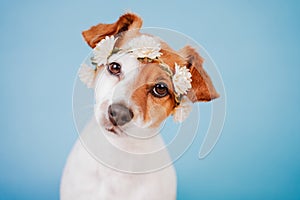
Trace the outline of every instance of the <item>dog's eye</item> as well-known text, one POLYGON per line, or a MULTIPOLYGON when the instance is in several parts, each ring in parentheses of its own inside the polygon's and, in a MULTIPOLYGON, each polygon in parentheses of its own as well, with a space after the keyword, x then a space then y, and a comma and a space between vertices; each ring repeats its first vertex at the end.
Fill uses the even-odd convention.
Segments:
POLYGON ((109 63, 107 67, 107 69, 111 74, 116 76, 120 75, 121 71, 121 65, 119 63, 113 62, 111 63, 109 63))
POLYGON ((164 83, 159 83, 155 84, 155 85, 152 90, 152 94, 156 97, 157 97, 161 98, 166 96, 168 93, 168 88, 166 84, 164 83))

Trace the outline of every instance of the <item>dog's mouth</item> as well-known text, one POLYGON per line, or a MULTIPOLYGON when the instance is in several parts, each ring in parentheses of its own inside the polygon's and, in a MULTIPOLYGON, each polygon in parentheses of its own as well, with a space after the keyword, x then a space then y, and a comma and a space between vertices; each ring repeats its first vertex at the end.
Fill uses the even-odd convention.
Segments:
POLYGON ((120 133, 120 131, 116 129, 118 128, 116 127, 109 127, 111 128, 106 128, 107 131, 112 133, 116 135, 119 135, 120 133))
POLYGON ((106 131, 115 135, 122 135, 124 132, 123 128, 120 127, 111 123, 110 121, 105 119, 104 121, 103 119, 103 124, 105 128, 106 131))

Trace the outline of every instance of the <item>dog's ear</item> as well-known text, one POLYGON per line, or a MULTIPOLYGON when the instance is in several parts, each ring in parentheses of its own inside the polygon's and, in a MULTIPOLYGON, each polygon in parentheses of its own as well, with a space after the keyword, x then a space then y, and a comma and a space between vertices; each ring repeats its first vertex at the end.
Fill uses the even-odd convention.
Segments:
POLYGON ((203 64, 204 59, 198 54, 196 50, 189 46, 185 46, 184 48, 179 51, 180 55, 184 57, 186 60, 188 64, 187 63, 187 68, 189 68, 192 75, 192 83, 191 81, 192 89, 187 93, 187 97, 193 102, 202 101, 211 101, 211 100, 219 97, 219 95, 215 89, 211 80, 209 76, 203 68, 202 64, 203 64))
POLYGON ((90 47, 94 48, 98 42, 99 42, 104 38, 107 36, 115 35, 120 33, 124 31, 127 31, 131 29, 137 29, 141 28, 142 24, 142 19, 138 16, 135 14, 131 13, 127 13, 123 15, 114 23, 110 24, 101 24, 101 23, 97 25, 92 27, 89 29, 82 32, 83 37, 90 47))

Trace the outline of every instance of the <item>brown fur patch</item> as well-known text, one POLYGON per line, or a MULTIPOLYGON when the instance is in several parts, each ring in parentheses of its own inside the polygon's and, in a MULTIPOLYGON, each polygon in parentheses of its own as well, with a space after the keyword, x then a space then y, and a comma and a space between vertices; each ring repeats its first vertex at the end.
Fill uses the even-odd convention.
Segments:
POLYGON ((134 29, 139 29, 142 25, 142 19, 138 16, 136 14, 130 13, 126 13, 119 18, 117 22, 110 24, 103 24, 101 23, 97 25, 93 26, 89 29, 82 32, 83 37, 90 47, 94 48, 98 42, 99 42, 107 36, 116 35, 122 32, 134 29))
POLYGON ((175 70, 175 63, 176 63, 181 66, 183 66, 187 65, 187 61, 179 54, 166 44, 167 43, 162 42, 161 45, 162 49, 161 47, 162 56, 159 58, 170 67, 174 74, 175 70))
POLYGON ((152 122, 152 126, 156 127, 160 125, 162 121, 170 115, 175 107, 176 104, 174 98, 173 86, 170 78, 167 74, 160 66, 158 63, 150 63, 148 64, 143 64, 140 71, 137 79, 135 83, 136 88, 133 93, 131 98, 134 103, 139 107, 141 113, 138 113, 143 115, 143 119, 145 123, 152 122), (160 83, 158 82, 163 82, 168 85, 169 95, 161 98, 155 97, 151 92, 155 84, 160 83))
POLYGON ((189 68, 192 75, 192 88, 188 93, 187 95, 189 99, 193 102, 200 101, 211 101, 211 100, 219 97, 219 95, 216 91, 212 82, 209 76, 203 68, 202 65, 204 60, 203 59, 197 52, 196 50, 189 46, 187 46, 182 49, 178 52, 188 61, 187 67, 189 68))

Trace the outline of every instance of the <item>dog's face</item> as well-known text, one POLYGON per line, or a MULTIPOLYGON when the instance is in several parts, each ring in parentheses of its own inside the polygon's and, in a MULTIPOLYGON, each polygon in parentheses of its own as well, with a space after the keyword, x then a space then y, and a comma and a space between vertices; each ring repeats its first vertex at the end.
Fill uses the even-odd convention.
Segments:
MULTIPOLYGON (((158 127, 168 116, 174 114, 180 107, 183 98, 191 102, 202 101, 210 101, 218 96, 209 77, 202 67, 203 60, 197 52, 192 48, 188 46, 177 52, 173 50, 163 41, 157 40, 161 48, 159 59, 140 59, 130 51, 117 51, 108 56, 106 62, 99 64, 94 72, 93 80, 93 84, 95 91, 95 117, 100 125, 110 132, 116 134, 127 133, 136 128, 149 129, 158 127), (175 65, 182 66, 186 66, 191 76, 191 89, 179 95, 174 85, 174 78, 169 74, 174 74, 176 70, 175 65)), ((133 14, 124 14, 115 24, 100 24, 82 33, 88 44, 93 48, 107 36, 114 36, 118 35, 118 39, 115 45, 115 49, 125 49, 128 44, 135 39, 144 36, 137 31, 141 27, 142 23, 140 18, 133 14)), ((146 35, 149 37, 155 37, 146 35)))
POLYGON ((107 66, 103 67, 97 78, 95 89, 96 104, 95 113, 98 122, 108 130, 115 132, 125 131, 127 127, 153 128, 158 126, 163 120, 171 114, 176 105, 174 97, 174 91, 171 79, 161 67, 158 63, 140 63, 137 59, 130 55, 113 55, 109 60, 107 66))

